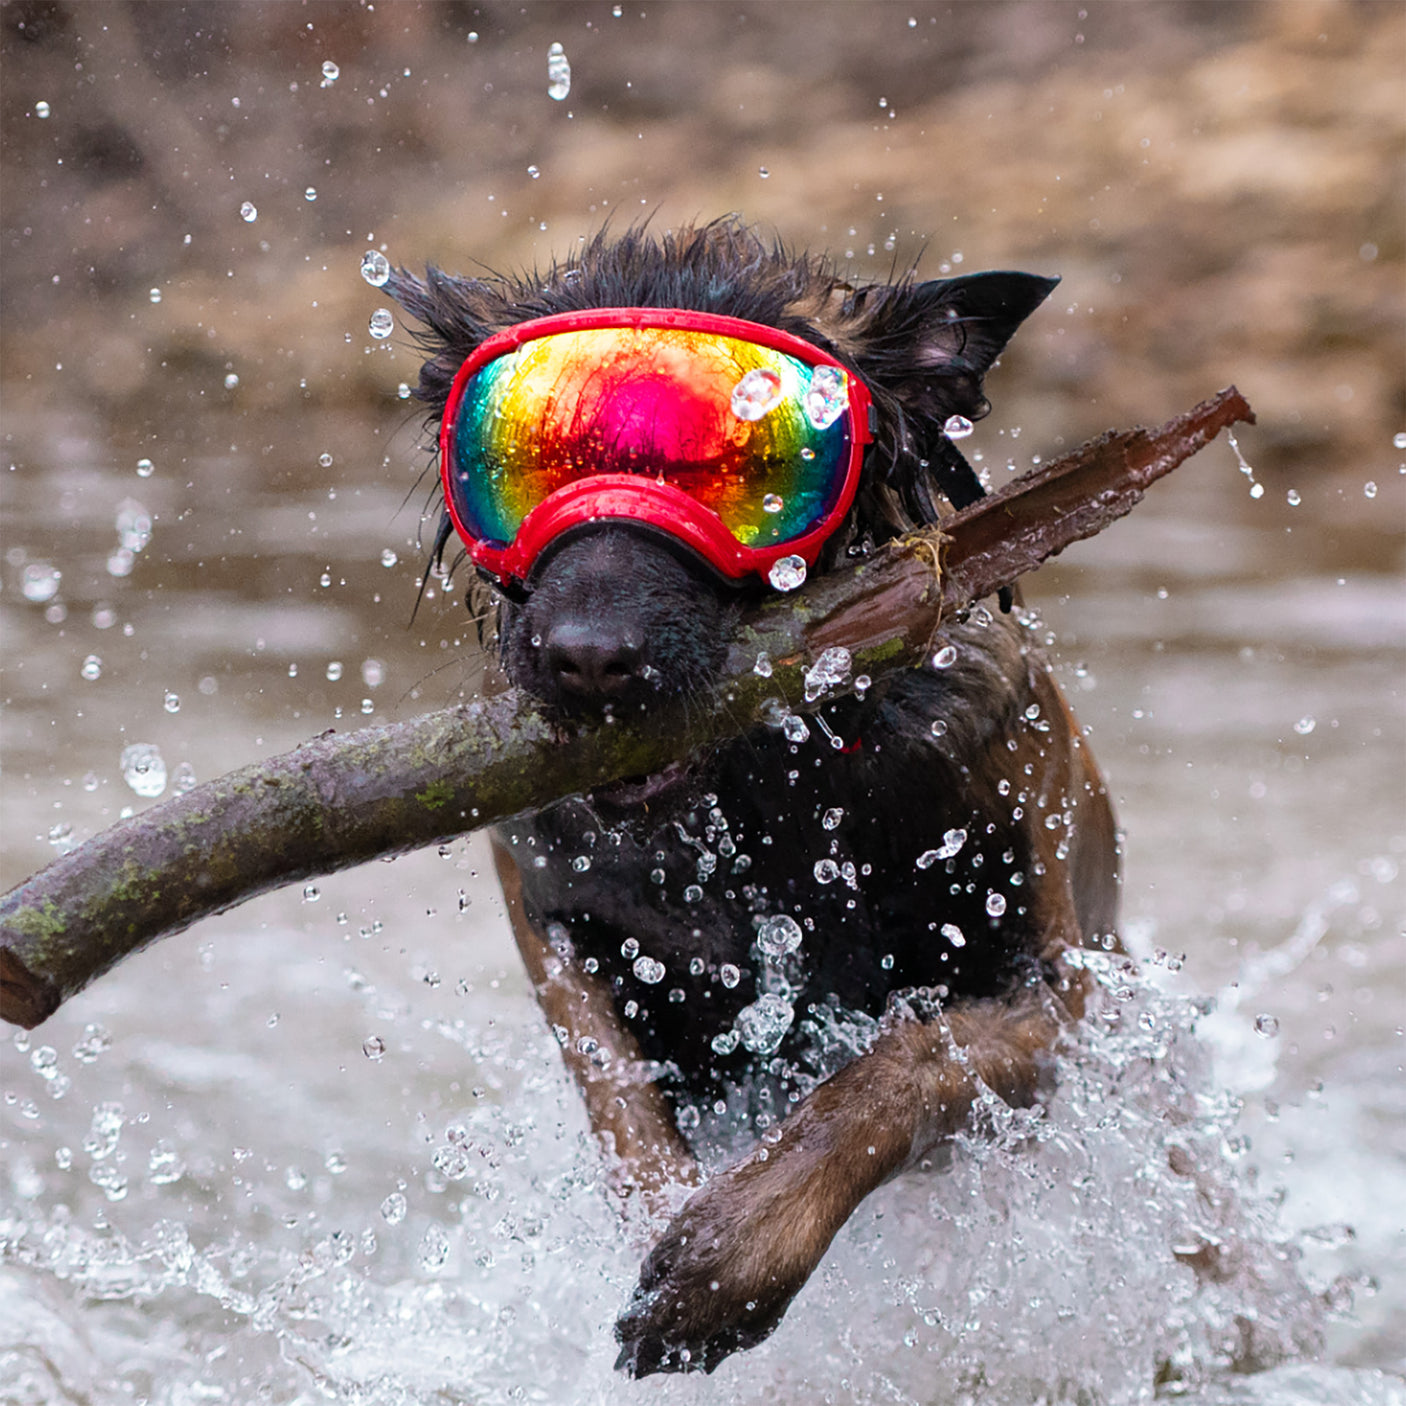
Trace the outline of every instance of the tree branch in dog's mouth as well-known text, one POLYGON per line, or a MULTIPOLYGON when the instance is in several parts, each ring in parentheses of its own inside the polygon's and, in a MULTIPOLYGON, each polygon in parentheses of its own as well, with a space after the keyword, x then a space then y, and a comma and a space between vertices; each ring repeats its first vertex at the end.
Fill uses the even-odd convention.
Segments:
POLYGON ((787 716, 926 659, 940 623, 1129 512, 1150 485, 1236 422, 1254 423, 1253 412, 1233 386, 1157 429, 1110 432, 1013 482, 944 521, 939 532, 894 544, 853 570, 824 576, 794 596, 776 598, 743 621, 712 711, 696 706, 652 715, 647 726, 560 724, 515 690, 400 723, 349 734, 326 733, 288 753, 208 783, 115 824, 0 898, 0 1018, 31 1028, 128 954, 270 889, 444 840, 572 794, 594 791, 605 799, 666 790, 689 756, 712 743, 768 721, 784 726, 787 716))

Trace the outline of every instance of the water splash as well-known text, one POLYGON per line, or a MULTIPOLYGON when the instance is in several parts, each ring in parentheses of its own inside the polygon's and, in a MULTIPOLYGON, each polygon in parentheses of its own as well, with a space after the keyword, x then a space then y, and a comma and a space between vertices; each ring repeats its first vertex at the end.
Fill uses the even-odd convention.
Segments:
MULTIPOLYGON (((51 1363, 35 1401, 83 1398, 114 1406, 130 1395, 109 1381, 107 1334, 124 1339, 124 1373, 164 1383, 152 1400, 248 1400, 253 1383, 270 1398, 400 1406, 536 1399, 566 1406, 608 1406, 632 1391, 614 1374, 611 1324, 632 1287, 639 1264, 602 1192, 602 1165, 567 1077, 533 1019, 503 1030, 475 1011, 420 1021, 419 1060, 446 1049, 463 1092, 425 1082, 413 1096, 451 1105, 443 1143, 397 1141, 379 1126, 324 1176, 237 1155, 108 1101, 45 1171, 9 1170, 14 1187, 41 1177, 66 1178, 63 1195, 6 1203, 7 1258, 0 1272, 0 1349, 44 1341, 51 1363), (130 1339, 133 1312, 162 1322, 161 1335, 130 1339), (202 1220, 190 1192, 223 1197, 202 1220), (217 1366, 221 1350, 237 1360, 240 1386, 217 1366), (82 1303, 87 1335, 74 1334, 71 1305, 82 1303)), ((1335 1287, 1309 1281, 1296 1246, 1280 1242, 1270 1192, 1254 1189, 1240 1137, 1238 1099, 1214 1083, 1209 1049, 1197 1036, 1207 1005, 1155 990, 1129 958, 1096 952, 1081 959, 1097 986, 1090 1013, 1055 1062, 1056 1091, 1043 1108, 1018 1111, 984 1095, 974 1131, 928 1169, 913 1169, 869 1198, 843 1230, 773 1338, 703 1377, 649 1383, 650 1402, 826 1400, 861 1406, 1118 1406, 1184 1392, 1202 1406, 1240 1399, 1211 1391, 1229 1375, 1317 1349, 1335 1287)), ((872 1039, 875 1022, 793 1011, 776 995, 753 1003, 718 1055, 767 1047, 797 1017, 811 1021, 843 1059, 872 1039)), ((1250 1395, 1259 1406, 1320 1400, 1299 1396, 1250 1395)), ((230 1051, 228 1079, 245 1079, 250 1064, 230 1051)), ((189 1067, 203 1091, 213 1065, 204 1057, 189 1067)), ((1265 971, 1305 949, 1307 933, 1265 971)), ((1354 1406, 1387 1406, 1364 1388, 1354 1406)))

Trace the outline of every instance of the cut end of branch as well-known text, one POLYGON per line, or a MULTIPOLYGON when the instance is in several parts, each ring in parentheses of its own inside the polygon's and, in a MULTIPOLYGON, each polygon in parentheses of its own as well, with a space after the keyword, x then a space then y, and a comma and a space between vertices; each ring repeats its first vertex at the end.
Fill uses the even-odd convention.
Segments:
POLYGON ((11 948, 3 947, 0 951, 0 1019, 30 1029, 39 1025, 57 1010, 62 1001, 61 993, 54 983, 31 972, 11 948))

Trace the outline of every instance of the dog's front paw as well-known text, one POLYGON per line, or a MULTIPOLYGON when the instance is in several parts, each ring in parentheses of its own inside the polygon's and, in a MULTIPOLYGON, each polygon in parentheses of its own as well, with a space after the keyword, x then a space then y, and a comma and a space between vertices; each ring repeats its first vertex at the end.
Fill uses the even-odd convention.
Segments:
POLYGON ((837 1228, 805 1192, 762 1161, 751 1161, 718 1176, 693 1195, 646 1258, 635 1291, 614 1329, 622 1347, 615 1366, 637 1378, 663 1371, 712 1371, 726 1356, 759 1343, 772 1332, 824 1252, 837 1228))

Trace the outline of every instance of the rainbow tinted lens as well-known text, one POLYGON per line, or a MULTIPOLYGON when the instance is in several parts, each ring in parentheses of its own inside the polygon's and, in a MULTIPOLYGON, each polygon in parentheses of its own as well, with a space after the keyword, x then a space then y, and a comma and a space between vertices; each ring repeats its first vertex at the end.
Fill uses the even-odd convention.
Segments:
POLYGON ((445 477, 456 519, 479 543, 510 544, 527 515, 559 489, 598 474, 641 474, 671 484, 717 515, 741 546, 758 550, 802 537, 833 512, 850 464, 853 439, 849 375, 836 365, 812 365, 778 350, 722 334, 679 327, 604 326, 556 332, 523 343, 481 366, 464 385, 446 435, 445 477))

